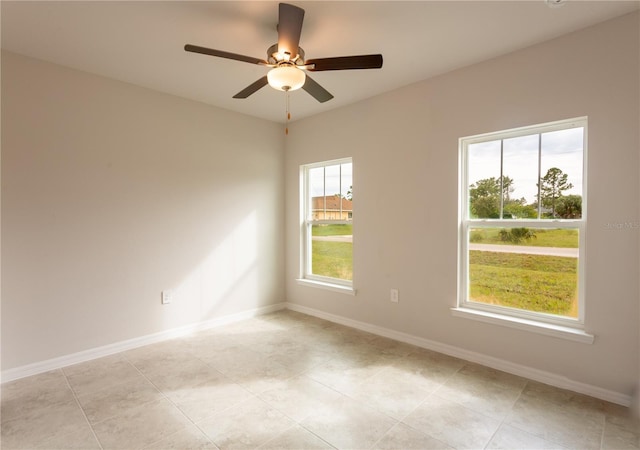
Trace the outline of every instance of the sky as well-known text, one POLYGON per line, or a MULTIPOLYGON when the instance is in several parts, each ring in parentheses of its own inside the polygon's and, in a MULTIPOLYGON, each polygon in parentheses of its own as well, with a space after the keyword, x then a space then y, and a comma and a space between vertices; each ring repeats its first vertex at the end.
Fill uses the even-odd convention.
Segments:
MULTIPOLYGON (((568 176, 568 180, 573 186, 570 190, 564 191, 564 195, 575 194, 582 196, 583 151, 583 128, 579 127, 543 133, 541 139, 540 175, 542 178, 551 167, 558 167, 568 176)), ((528 204, 536 202, 538 175, 538 132, 536 134, 507 139, 503 142, 503 173, 514 180, 511 198, 516 199, 525 198, 528 204)), ((352 178, 352 163, 347 163, 313 168, 309 170, 310 191, 311 197, 339 194, 346 196, 353 183, 352 178)), ((470 144, 468 150, 469 164, 468 181, 472 184, 482 179, 500 177, 500 140, 470 144)))
MULTIPOLYGON (((544 177, 549 168, 556 167, 568 175, 568 182, 574 185, 572 189, 563 192, 563 195, 577 194, 582 196, 583 151, 583 127, 541 133, 541 140, 540 177, 544 177)), ((538 176, 538 133, 531 135, 503 140, 503 175, 512 178, 514 190, 511 194, 512 199, 526 198, 527 205, 536 201, 538 176)), ((500 178, 500 140, 471 144, 468 148, 468 181, 470 185, 480 180, 492 177, 500 178)))
POLYGON ((352 163, 340 164, 330 166, 313 168, 309 170, 310 191, 311 197, 316 197, 325 195, 329 196, 340 193, 345 197, 353 184, 352 177, 352 163))

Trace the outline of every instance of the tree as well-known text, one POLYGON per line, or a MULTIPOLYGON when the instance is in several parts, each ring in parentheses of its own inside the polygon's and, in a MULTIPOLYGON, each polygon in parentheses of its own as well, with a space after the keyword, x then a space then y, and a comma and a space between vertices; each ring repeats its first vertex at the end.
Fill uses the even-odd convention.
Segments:
POLYGON ((542 205, 547 208, 551 208, 551 216, 556 218, 556 208, 558 201, 562 196, 562 192, 572 188, 572 184, 568 182, 568 175, 563 173, 561 169, 554 167, 548 170, 546 174, 537 185, 540 190, 540 196, 542 201, 542 205))
POLYGON ((353 188, 354 187, 350 186, 348 191, 347 192, 345 197, 347 200, 352 201, 353 193, 353 188))
POLYGON ((503 206, 511 202, 510 195, 513 191, 513 179, 507 176, 502 176, 502 191, 500 178, 492 177, 480 180, 469 186, 469 193, 470 211, 473 216, 479 218, 500 218, 501 191, 503 199, 503 206))
POLYGON ((518 200, 511 200, 507 203, 505 203, 503 216, 507 217, 509 214, 512 218, 527 219, 533 219, 537 218, 537 208, 532 205, 528 205, 525 198, 522 198, 518 200))
POLYGON ((558 215, 562 218, 566 219, 570 219, 581 218, 582 202, 582 197, 579 195, 568 195, 560 197, 556 206, 556 211, 558 215))

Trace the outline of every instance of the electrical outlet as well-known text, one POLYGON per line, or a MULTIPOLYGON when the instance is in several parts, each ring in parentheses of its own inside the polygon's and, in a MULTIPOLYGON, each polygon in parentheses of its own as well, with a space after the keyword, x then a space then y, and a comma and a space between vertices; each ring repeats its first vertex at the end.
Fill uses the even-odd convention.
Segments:
POLYGON ((391 302, 398 303, 399 301, 399 290, 397 289, 391 289, 390 294, 390 300, 391 302))
POLYGON ((169 304, 172 302, 173 298, 173 291, 169 290, 164 290, 166 291, 162 291, 162 298, 161 300, 162 304, 169 304))

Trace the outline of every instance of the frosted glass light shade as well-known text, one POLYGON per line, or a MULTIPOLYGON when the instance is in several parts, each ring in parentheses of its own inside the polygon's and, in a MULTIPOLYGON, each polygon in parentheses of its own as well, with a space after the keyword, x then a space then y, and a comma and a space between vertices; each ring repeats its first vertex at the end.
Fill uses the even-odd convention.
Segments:
POLYGON ((281 67, 276 67, 270 70, 267 75, 268 82, 270 86, 278 90, 287 91, 292 91, 301 88, 304 84, 306 79, 306 75, 303 70, 300 69, 293 66, 279 66, 281 67))

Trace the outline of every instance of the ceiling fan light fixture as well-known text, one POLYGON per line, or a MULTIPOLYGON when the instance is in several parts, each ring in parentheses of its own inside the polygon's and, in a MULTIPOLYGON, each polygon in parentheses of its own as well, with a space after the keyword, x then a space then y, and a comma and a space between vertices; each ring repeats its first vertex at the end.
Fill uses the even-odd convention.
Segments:
POLYGON ((566 4, 566 0, 545 0, 545 2, 547 5, 549 7, 553 9, 562 7, 563 6, 566 4))
POLYGON ((293 91, 301 88, 305 84, 306 78, 306 74, 300 69, 292 65, 281 65, 270 70, 267 75, 268 84, 275 89, 283 91, 293 91))

